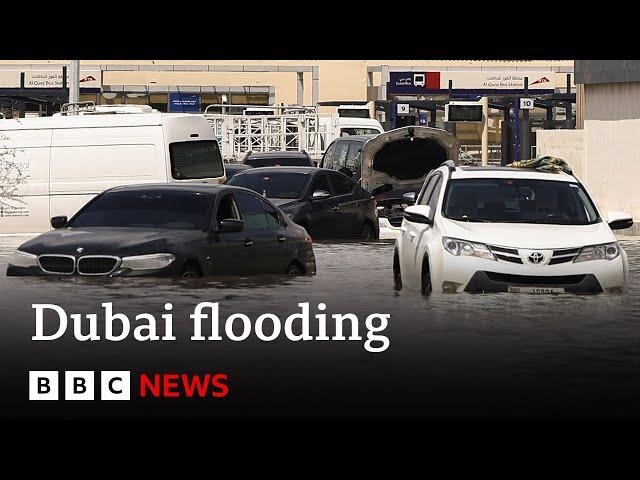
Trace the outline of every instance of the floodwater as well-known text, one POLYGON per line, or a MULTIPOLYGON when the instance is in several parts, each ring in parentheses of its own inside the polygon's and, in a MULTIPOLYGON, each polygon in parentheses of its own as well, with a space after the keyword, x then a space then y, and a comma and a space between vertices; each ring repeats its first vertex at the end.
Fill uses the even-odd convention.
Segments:
POLYGON ((315 243, 318 273, 313 277, 278 277, 178 280, 150 278, 109 279, 82 277, 65 279, 5 277, 7 257, 24 238, 0 237, 0 308, 3 393, 1 415, 16 418, 315 418, 430 419, 509 418, 640 418, 640 239, 628 237, 619 240, 629 255, 631 285, 624 295, 575 296, 571 295, 545 296, 521 294, 439 295, 425 297, 414 291, 395 292, 392 287, 392 240, 369 243, 315 243), (252 335, 245 341, 190 342, 193 326, 188 314, 202 301, 219 302, 221 323, 232 313, 245 313, 253 322, 262 312, 276 313, 282 320, 299 311, 298 302, 309 302, 313 316, 319 303, 326 303, 326 313, 355 313, 360 321, 360 333, 365 336, 365 318, 372 313, 390 313, 389 326, 382 332, 391 344, 384 352, 367 352, 362 341, 291 342, 281 335, 273 342, 262 342, 252 335), (135 399, 130 402, 28 402, 28 370, 131 370, 132 374, 164 372, 190 373, 227 372, 230 392, 225 399, 135 399), (172 303, 174 341, 139 342, 130 337, 121 342, 79 342, 71 335, 71 325, 62 339, 46 342, 31 341, 35 326, 32 303, 56 303, 71 313, 99 313, 100 333, 104 334, 102 302, 113 302, 113 309, 134 318, 138 313, 151 313, 159 320, 166 302, 172 303))

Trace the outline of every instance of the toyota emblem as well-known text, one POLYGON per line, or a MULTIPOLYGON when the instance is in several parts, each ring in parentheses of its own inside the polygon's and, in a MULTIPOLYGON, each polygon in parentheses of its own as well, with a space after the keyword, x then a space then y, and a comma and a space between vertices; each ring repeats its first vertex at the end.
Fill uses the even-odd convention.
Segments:
POLYGON ((544 260, 544 256, 542 253, 538 252, 532 252, 528 257, 529 261, 534 264, 538 264, 542 262, 544 260))
POLYGON ((79 254, 83 253, 85 249, 82 247, 78 247, 76 250, 77 253, 79 254))

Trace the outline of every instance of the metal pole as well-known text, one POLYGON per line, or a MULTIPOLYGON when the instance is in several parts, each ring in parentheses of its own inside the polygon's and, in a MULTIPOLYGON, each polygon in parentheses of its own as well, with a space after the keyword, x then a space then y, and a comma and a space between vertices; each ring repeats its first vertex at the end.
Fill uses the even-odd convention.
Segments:
POLYGON ((506 165, 511 163, 511 150, 512 146, 511 139, 511 126, 510 111, 510 107, 507 106, 503 111, 502 131, 501 160, 501 165, 506 165))
POLYGON ((481 153, 482 165, 487 167, 488 163, 488 116, 489 112, 488 105, 488 97, 482 97, 480 101, 482 106, 483 120, 482 124, 481 147, 481 153))
MULTIPOLYGON (((574 128, 572 112, 572 104, 569 100, 565 105, 565 126, 568 130, 574 128)), ((571 94, 571 74, 566 74, 566 86, 567 94, 571 94)))
MULTIPOLYGON (((451 134, 455 136, 456 134, 456 126, 455 122, 446 122, 444 126, 446 131, 451 134)), ((450 79, 448 83, 448 98, 449 102, 451 101, 453 85, 453 81, 450 79)))
MULTIPOLYGON (((522 109, 522 122, 521 126, 522 132, 521 137, 521 141, 519 153, 519 160, 525 160, 531 158, 530 135, 529 109, 522 109)), ((528 77, 524 76, 524 96, 527 97, 529 93, 528 90, 528 77)))
POLYGON ((70 67, 69 71, 70 73, 69 96, 69 103, 78 102, 80 97, 79 86, 80 74, 79 76, 80 66, 80 60, 70 60, 70 67))

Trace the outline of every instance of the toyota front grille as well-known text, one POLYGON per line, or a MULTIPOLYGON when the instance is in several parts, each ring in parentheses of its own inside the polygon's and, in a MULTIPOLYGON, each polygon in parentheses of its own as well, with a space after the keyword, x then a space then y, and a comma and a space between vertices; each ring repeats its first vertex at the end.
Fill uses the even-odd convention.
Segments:
MULTIPOLYGON (((524 263, 518 249, 515 248, 487 245, 496 258, 497 260, 520 264, 524 263)), ((567 249, 561 249, 553 250, 551 258, 548 264, 551 265, 572 262, 579 253, 581 248, 569 248, 567 249)))

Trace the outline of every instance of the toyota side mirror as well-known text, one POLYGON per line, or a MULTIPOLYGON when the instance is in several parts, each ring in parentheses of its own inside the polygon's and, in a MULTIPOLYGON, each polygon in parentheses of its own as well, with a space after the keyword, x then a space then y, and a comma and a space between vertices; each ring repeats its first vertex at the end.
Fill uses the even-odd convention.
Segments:
POLYGON ((408 192, 404 194, 403 194, 402 198, 403 202, 409 205, 413 205, 415 203, 416 197, 416 192, 408 192))
POLYGON ((55 216, 51 218, 51 224, 52 228, 56 229, 63 228, 66 226, 68 220, 67 216, 55 216))
POLYGON ((219 223, 219 231, 222 233, 233 233, 242 231, 245 227, 245 222, 242 220, 228 218, 223 220, 219 223))
POLYGON ((634 224, 632 216, 627 213, 621 212, 615 212, 611 211, 613 212, 608 212, 607 219, 609 227, 613 230, 618 230, 630 228, 634 224))
POLYGON ((330 192, 323 190, 317 190, 315 191, 314 191, 311 197, 311 200, 319 200, 328 198, 331 196, 330 192))
POLYGON ((431 218, 431 207, 427 205, 415 205, 407 207, 404 211, 404 219, 412 223, 427 224, 431 225, 433 222, 431 218))

